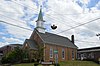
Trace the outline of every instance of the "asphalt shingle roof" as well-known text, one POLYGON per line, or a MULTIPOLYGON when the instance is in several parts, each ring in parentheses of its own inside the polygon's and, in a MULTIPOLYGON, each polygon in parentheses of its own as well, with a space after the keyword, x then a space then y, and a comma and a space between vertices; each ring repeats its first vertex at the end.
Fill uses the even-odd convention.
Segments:
POLYGON ((90 50, 96 50, 100 49, 100 46, 96 47, 94 47, 86 48, 78 49, 78 51, 90 50))
POLYGON ((26 38, 25 43, 29 43, 28 44, 30 48, 31 49, 33 49, 37 50, 36 46, 37 48, 37 46, 35 42, 35 41, 28 39, 27 40, 26 38))
POLYGON ((78 47, 74 44, 66 37, 61 36, 54 34, 46 32, 47 33, 42 33, 38 32, 42 39, 43 39, 44 43, 48 43, 62 46, 74 48, 76 48, 78 47))

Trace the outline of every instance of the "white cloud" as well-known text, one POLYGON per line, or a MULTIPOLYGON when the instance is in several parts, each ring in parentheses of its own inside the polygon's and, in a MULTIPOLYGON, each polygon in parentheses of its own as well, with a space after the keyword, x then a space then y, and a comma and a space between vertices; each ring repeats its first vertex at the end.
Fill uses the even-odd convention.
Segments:
MULTIPOLYGON (((89 9, 86 9, 84 10, 86 11, 87 10, 87 11, 87 12, 86 12, 83 13, 83 9, 77 4, 71 1, 66 0, 68 1, 66 2, 62 1, 58 0, 60 1, 55 0, 51 1, 51 0, 48 2, 48 4, 50 8, 49 12, 47 12, 51 15, 48 16, 49 20, 51 19, 51 23, 53 23, 57 25, 59 27, 55 30, 52 31, 55 33, 55 34, 60 32, 64 30, 66 30, 70 28, 81 24, 84 23, 88 22, 92 20, 100 17, 100 10, 95 9, 96 10, 92 10, 92 11, 96 11, 97 10, 98 12, 99 13, 94 12, 90 13, 92 12, 88 13, 88 12, 88 10, 89 9)), ((96 41, 96 37, 94 38, 95 35, 93 35, 97 32, 99 32, 99 30, 96 30, 100 28, 100 26, 97 24, 100 20, 96 20, 98 21, 95 21, 92 23, 85 25, 81 27, 79 27, 75 29, 68 31, 63 32, 65 33, 60 33, 60 35, 66 36, 70 38, 71 35, 74 34, 76 39, 79 40, 83 40, 85 41, 87 38, 87 41, 90 41, 91 43, 91 39, 93 40, 96 41), (81 35, 77 33, 80 31, 80 33, 85 33, 86 34, 88 35, 89 33, 94 36, 91 37, 90 35, 89 37, 87 36, 81 35), (83 28, 85 28, 84 32, 83 31, 82 27, 83 28), (90 38, 91 38, 90 40, 89 38, 90 38), (96 28, 97 27, 99 28, 96 28)), ((92 44, 94 43, 90 44, 89 42, 89 44, 85 42, 85 43, 83 42, 79 43, 80 42, 76 42, 76 44, 79 48, 95 46, 100 46, 99 43, 95 44, 97 43, 92 44)), ((88 3, 90 1, 88 0, 84 0, 84 3, 88 3)))
POLYGON ((83 3, 88 4, 88 2, 91 0, 83 0, 83 3))
MULTIPOLYGON (((1 8, 0 11, 1 15, 0 13, 0 20, 4 21, 8 23, 9 23, 23 27, 30 29, 31 29, 29 26, 28 27, 26 22, 19 19, 24 13, 22 8, 23 7, 19 5, 12 2, 6 3, 8 2, 2 1, 2 3, 0 3, 0 5, 2 5, 0 8, 1 8), (4 5, 5 4, 7 5, 4 5)), ((14 35, 12 36, 16 38, 9 37, 11 38, 8 38, 0 36, 4 39, 2 40, 5 40, 5 42, 8 42, 4 44, 3 42, 2 44, 6 45, 7 43, 23 43, 26 38, 29 38, 32 32, 32 31, 27 30, 17 27, 6 24, 4 24, 6 29, 7 33, 12 35, 14 35), (21 39, 23 40, 20 40, 21 39)))
POLYGON ((17 44, 22 43, 24 42, 18 39, 14 38, 10 37, 12 38, 2 37, 2 40, 3 38, 6 42, 11 43, 16 43, 17 44))
POLYGON ((10 44, 7 42, 0 42, 0 47, 10 44))
POLYGON ((31 36, 32 31, 27 30, 20 28, 11 26, 7 26, 7 29, 8 33, 13 34, 15 36, 13 37, 24 39, 29 38, 30 34, 31 36))
POLYGON ((96 7, 100 7, 100 0, 96 5, 96 7))
MULTIPOLYGON (((23 39, 28 38, 32 31, 23 29, 15 26, 10 26, 12 25, 5 24, 6 31, 10 34, 14 35, 16 38, 21 38, 23 39), (19 37, 19 36, 20 36, 21 37, 19 37)), ((9 18, 8 18, 1 16, 2 21, 4 21, 8 23, 9 23, 23 27, 28 28, 26 29, 30 29, 29 25, 28 27, 26 23, 21 21, 22 20, 16 19, 16 21, 9 18)), ((12 17, 11 16, 11 18, 12 18, 12 17)))
MULTIPOLYGON (((85 12, 83 14, 83 8, 81 8, 76 2, 75 4, 75 0, 48 0, 48 2, 46 3, 48 7, 48 11, 47 12, 45 7, 43 7, 44 14, 45 12, 44 18, 46 21, 46 23, 49 23, 57 25, 58 28, 55 30, 51 30, 51 32, 56 34, 57 33, 58 33, 60 34, 58 35, 67 36, 69 39, 72 34, 76 35, 75 36, 76 41, 77 40, 90 41, 88 42, 94 41, 98 41, 97 37, 93 34, 98 33, 100 32, 100 28, 99 24, 100 20, 94 21, 95 22, 76 28, 68 31, 62 32, 64 33, 59 33, 60 32, 68 29, 72 27, 74 27, 81 24, 85 23, 94 19, 100 17, 100 10, 97 9, 98 6, 100 6, 99 4, 92 8, 91 9, 90 13, 88 13, 88 8, 85 8, 85 12), (89 36, 85 36, 82 34, 88 35, 90 32, 90 35, 89 36), (94 36, 91 36, 92 35, 94 36)), ((37 14, 39 12, 39 8, 35 5, 37 4, 33 2, 28 0, 22 1, 18 1, 10 2, 9 3, 5 2, 2 0, 0 0, 1 3, 0 4, 1 8, 0 6, 0 14, 2 14, 0 17, 1 20, 14 24, 20 26, 30 29, 32 29, 26 24, 29 22, 26 22, 20 19, 20 17, 21 17, 26 13, 23 10, 23 6, 16 4, 17 3, 21 4, 22 4, 27 7, 28 7, 28 10, 27 10, 29 17, 26 19, 29 19, 31 15, 37 14), (15 19, 17 20, 12 20, 11 18, 15 19), (5 15, 5 16, 1 16, 3 15, 5 15), (6 15, 8 17, 5 17, 6 15), (14 2, 15 2, 16 2, 15 4, 14 2), (2 10, 4 11, 1 11, 2 10)), ((32 31, 25 30, 17 27, 15 27, 8 25, 5 24, 6 29, 10 35, 11 33, 15 38, 10 37, 9 40, 21 43, 20 39, 21 39, 25 40, 23 39, 29 38, 32 33, 32 31)), ((100 46, 99 43, 94 43, 78 42, 79 41, 75 42, 76 44, 79 48, 95 46, 100 46)), ((79 0, 86 4, 91 0, 79 0)), ((36 21, 35 23, 36 18, 31 22, 29 23, 32 25, 36 23, 36 21)), ((42 1, 46 1, 44 0, 39 1, 40 5, 42 1)), ((8 43, 8 38, 4 38, 5 39, 8 43)))
MULTIPOLYGON (((5 21, 5 22, 11 23, 11 24, 17 25, 22 27, 24 27, 29 29, 32 29, 29 26, 27 26, 27 23, 19 18, 23 15, 24 12, 23 12, 22 6, 19 5, 14 3, 14 2, 9 2, 8 4, 7 2, 4 1, 2 1, 2 3, 0 3, 2 6, 1 8, 3 8, 4 12, 2 12, 0 11, 2 14, 0 15, 0 17, 2 21, 5 21), (6 4, 5 6, 4 4, 6 4), (9 12, 11 12, 10 14, 9 12), (14 13, 13 15, 12 13, 14 13), (6 11, 6 12, 5 12, 6 11), (21 14, 22 13, 22 14, 21 14)), ((14 37, 16 37, 16 38, 26 39, 26 38, 29 38, 30 34, 32 33, 32 31, 26 30, 18 27, 12 26, 7 24, 5 24, 6 29, 8 31, 8 33, 14 35, 14 37)))

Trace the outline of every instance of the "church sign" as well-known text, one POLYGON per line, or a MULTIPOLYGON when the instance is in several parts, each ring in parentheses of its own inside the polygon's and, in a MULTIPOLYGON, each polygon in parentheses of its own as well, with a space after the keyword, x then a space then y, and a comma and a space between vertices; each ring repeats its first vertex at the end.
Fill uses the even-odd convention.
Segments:
POLYGON ((57 54, 58 54, 58 50, 54 50, 54 53, 57 54))

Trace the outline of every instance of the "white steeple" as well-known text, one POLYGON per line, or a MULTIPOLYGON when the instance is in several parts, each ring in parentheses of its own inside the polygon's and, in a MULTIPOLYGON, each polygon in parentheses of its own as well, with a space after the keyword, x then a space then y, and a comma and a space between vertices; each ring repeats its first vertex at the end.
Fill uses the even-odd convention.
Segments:
POLYGON ((36 27, 37 30, 42 33, 45 33, 44 23, 45 21, 44 22, 42 12, 42 8, 41 6, 40 10, 37 21, 35 22, 37 22, 36 27))

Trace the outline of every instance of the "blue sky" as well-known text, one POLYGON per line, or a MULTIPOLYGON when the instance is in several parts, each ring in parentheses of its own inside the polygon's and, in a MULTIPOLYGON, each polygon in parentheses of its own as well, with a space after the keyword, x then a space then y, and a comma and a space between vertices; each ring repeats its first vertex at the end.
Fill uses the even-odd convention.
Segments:
MULTIPOLYGON (((80 24, 84 23, 96 18, 100 17, 100 0, 14 0, 0 0, 0 19, 1 21, 5 21, 9 23, 24 27, 33 30, 36 26, 36 22, 35 22, 37 19, 40 7, 40 5, 42 5, 42 9, 45 22, 45 27, 47 32, 55 33, 55 34, 67 29, 71 28, 72 26, 76 26, 80 24), (59 27, 55 30, 53 30, 49 27, 53 24, 55 24, 59 27)), ((77 40, 90 41, 90 42, 90 44, 85 44, 81 42, 76 42, 75 44, 80 48, 89 47, 100 46, 98 43, 99 42, 98 37, 95 36, 96 33, 100 32, 100 27, 98 21, 98 20, 93 23, 88 24, 72 30, 64 32, 65 33, 60 33, 59 35, 65 36, 69 38, 73 34, 75 35, 75 39, 77 40), (91 41, 92 39, 93 41, 94 42, 98 42, 94 44, 91 41)), ((32 31, 27 30, 5 24, 1 22, 0 23, 0 47, 1 47, 8 44, 14 44, 18 43, 19 44, 23 44, 25 39, 29 38, 32 32, 32 31)))
MULTIPOLYGON (((91 8, 96 6, 96 5, 100 0, 91 0, 87 3, 85 3, 87 9, 88 7, 91 11, 91 8)), ((81 0, 77 0, 76 3, 78 3, 79 6, 83 7, 84 5, 85 4, 79 1, 81 0)), ((98 7, 98 9, 99 9, 99 8, 98 7)))

